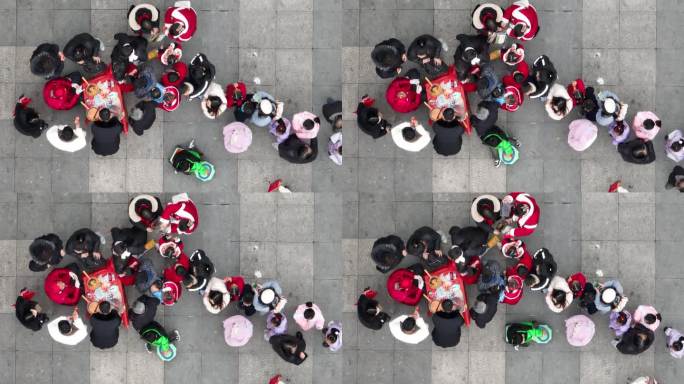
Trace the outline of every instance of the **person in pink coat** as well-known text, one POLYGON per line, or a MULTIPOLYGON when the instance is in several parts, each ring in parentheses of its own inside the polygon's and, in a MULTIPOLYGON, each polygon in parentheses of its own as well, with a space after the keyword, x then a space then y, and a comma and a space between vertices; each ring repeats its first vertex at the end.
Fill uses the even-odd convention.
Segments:
POLYGON ((232 347, 237 347, 244 346, 250 339, 253 333, 253 324, 245 317, 240 315, 236 315, 223 320, 224 333, 224 337, 226 344, 232 347))
POLYGON ((307 302, 307 303, 299 305, 294 313, 293 318, 298 325, 303 329, 301 330, 307 331, 314 327, 319 330, 322 330, 325 324, 325 320, 319 307, 311 302, 307 302))
POLYGON ((292 129, 296 136, 301 139, 311 139, 316 138, 320 128, 320 118, 313 114, 314 113, 304 111, 293 115, 292 122, 292 129))
POLYGON ((239 122, 233 122, 223 127, 224 142, 224 146, 227 151, 231 153, 241 153, 246 151, 250 146, 252 142, 252 133, 249 127, 243 123, 239 122))
POLYGON ((658 133, 661 127, 661 120, 653 112, 647 111, 641 111, 636 114, 633 121, 632 127, 636 136, 641 139, 645 141, 652 141, 658 133))
POLYGON ((565 321, 566 329, 566 337, 569 344, 576 347, 581 347, 590 343, 595 333, 595 325, 591 319, 584 315, 580 314, 581 315, 576 315, 569 318, 565 321))
POLYGON ((659 326, 662 319, 661 315, 658 312, 654 307, 646 305, 639 305, 633 314, 633 318, 634 324, 641 324, 655 332, 659 326))

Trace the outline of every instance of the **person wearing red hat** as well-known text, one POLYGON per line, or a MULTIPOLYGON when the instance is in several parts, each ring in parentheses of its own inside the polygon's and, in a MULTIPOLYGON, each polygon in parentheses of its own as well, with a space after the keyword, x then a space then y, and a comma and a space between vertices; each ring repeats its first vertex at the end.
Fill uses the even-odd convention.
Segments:
POLYGON ((81 284, 79 276, 80 271, 76 264, 71 264, 66 267, 53 269, 45 278, 44 287, 45 292, 48 298, 57 304, 62 305, 73 306, 77 304, 81 297, 81 284))
POLYGON ((535 38, 539 31, 540 25, 536 8, 530 4, 528 0, 520 0, 515 2, 504 10, 503 14, 503 18, 507 27, 507 36, 524 41, 529 41, 535 38))
POLYGON ((23 288, 20 292, 13 307, 15 308, 15 316, 23 326, 30 330, 35 332, 40 330, 42 327, 49 319, 38 302, 32 300, 36 292, 23 288))
POLYGON ((199 214, 196 206, 186 193, 176 195, 172 197, 172 202, 168 203, 159 218, 161 228, 164 233, 175 234, 191 234, 196 230, 199 224, 199 214))
POLYGON ((390 321, 390 316, 386 313, 382 311, 382 307, 376 299, 377 292, 367 287, 359 297, 357 304, 357 313, 360 323, 371 330, 380 330, 386 322, 390 321))
POLYGON ((166 87, 171 86, 177 87, 177 88, 181 87, 187 76, 188 72, 188 68, 186 64, 182 62, 177 62, 168 69, 164 71, 161 80, 162 85, 166 87))
POLYGON ((169 66, 173 66, 174 64, 181 63, 182 53, 183 55, 182 44, 175 42, 171 42, 168 46, 164 47, 160 47, 155 53, 154 51, 149 54, 152 56, 158 56, 159 59, 162 65, 166 67, 169 66))
POLYGON ((567 280, 569 286, 573 294, 574 298, 580 298, 584 294, 585 288, 587 284, 587 280, 584 274, 579 272, 570 276, 567 280))
POLYGON ((488 35, 495 34, 502 30, 505 22, 504 17, 503 10, 499 5, 492 3, 483 3, 477 5, 473 11, 471 16, 472 18, 472 26, 481 33, 488 35))
POLYGON ((582 79, 578 78, 570 83, 567 87, 567 91, 571 98, 573 103, 573 107, 581 106, 583 104, 587 94, 587 91, 584 83, 582 79))
POLYGON ((197 27, 197 13, 191 6, 191 1, 176 1, 173 6, 168 8, 165 13, 164 20, 163 33, 171 39, 177 42, 185 42, 190 40, 196 31, 197 27))
POLYGON ((364 95, 358 105, 356 110, 357 118, 357 123, 360 129, 365 133, 369 135, 374 139, 380 138, 388 133, 391 125, 382 115, 377 108, 373 107, 375 100, 367 95, 364 95))
POLYGON ((69 110, 79 103, 79 96, 72 86, 72 81, 65 77, 60 77, 48 81, 43 88, 43 97, 48 107, 55 110, 69 110))
POLYGON ((514 305, 518 303, 522 298, 523 294, 523 279, 519 275, 515 274, 511 274, 506 277, 506 283, 503 290, 503 297, 501 301, 502 303, 510 305, 514 305))

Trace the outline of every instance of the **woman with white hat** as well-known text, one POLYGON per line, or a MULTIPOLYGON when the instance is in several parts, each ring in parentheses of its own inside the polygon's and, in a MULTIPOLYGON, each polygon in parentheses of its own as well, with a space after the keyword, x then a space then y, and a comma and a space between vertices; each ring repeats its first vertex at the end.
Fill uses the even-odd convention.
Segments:
POLYGON ((622 311, 629 299, 624 295, 624 291, 619 281, 615 280, 610 280, 606 282, 598 285, 598 294, 596 295, 595 304, 598 311, 605 314, 611 312, 611 311, 618 312, 622 311))

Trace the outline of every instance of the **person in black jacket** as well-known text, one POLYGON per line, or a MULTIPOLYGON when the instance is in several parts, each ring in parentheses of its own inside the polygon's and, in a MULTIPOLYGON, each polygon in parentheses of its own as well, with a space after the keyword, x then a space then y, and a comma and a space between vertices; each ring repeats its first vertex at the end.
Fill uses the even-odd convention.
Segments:
POLYGON ((442 113, 442 118, 436 121, 433 126, 433 130, 435 134, 433 140, 433 147, 438 154, 445 156, 455 155, 455 154, 459 153, 462 147, 462 137, 464 130, 457 118, 455 111, 451 108, 447 108, 442 113))
POLYGON ((587 120, 594 122, 596 121, 596 115, 600 108, 596 96, 594 87, 586 87, 585 93, 583 101, 581 105, 581 112, 587 120))
POLYGON ((287 334, 275 335, 269 338, 269 342, 276 353, 285 361, 295 365, 299 365, 305 361, 308 356, 305 352, 306 344, 301 333, 297 331, 296 336, 289 335, 287 334))
POLYGON ((128 123, 136 134, 140 136, 143 135, 144 131, 150 128, 154 123, 156 119, 156 104, 151 101, 143 101, 138 102, 131 110, 128 116, 128 123))
POLYGON ((681 192, 684 192, 684 170, 681 166, 677 165, 672 170, 668 177, 668 180, 665 187, 666 189, 670 189, 675 188, 681 192))
POLYGON ((69 238, 66 243, 65 252, 70 255, 78 259, 82 269, 88 272, 100 268, 105 264, 105 260, 100 251, 101 239, 98 234, 87 228, 83 228, 74 232, 69 238))
POLYGON ((469 310, 471 318, 473 319, 479 328, 484 328, 494 317, 497 311, 497 307, 499 300, 499 293, 490 292, 488 293, 482 293, 478 295, 476 301, 469 310))
POLYGON ((486 36, 482 34, 472 35, 460 34, 455 37, 460 42, 454 53, 454 63, 459 81, 465 81, 468 77, 473 66, 476 66, 489 61, 489 46, 486 36))
POLYGON ((15 106, 13 117, 14 126, 18 132, 24 135, 36 138, 40 137, 43 131, 48 128, 48 124, 40 118, 39 114, 32 108, 28 107, 32 100, 22 94, 19 98, 15 106))
POLYGON ((316 138, 310 139, 308 143, 303 140, 298 138, 295 134, 292 134, 284 141, 278 145, 279 156, 291 163, 298 164, 310 163, 315 160, 318 154, 318 139, 316 138))
POLYGON ((368 287, 367 287, 359 297, 357 304, 357 313, 360 323, 366 327, 373 330, 380 330, 391 318, 387 313, 383 312, 381 307, 378 301, 373 299, 377 293, 368 287))
POLYGON ((418 37, 411 43, 408 49, 407 56, 408 60, 420 64, 425 71, 428 78, 432 78, 437 77, 447 71, 448 67, 441 58, 442 48, 442 43, 436 38, 430 35, 426 34, 418 37))
POLYGON ((62 260, 65 253, 62 241, 56 234, 51 233, 37 238, 29 245, 29 252, 32 260, 29 263, 29 269, 34 272, 41 272, 47 270, 49 267, 58 265, 62 260))
POLYGON ((255 314, 256 310, 253 304, 255 296, 255 292, 253 287, 249 284, 245 284, 242 292, 238 301, 237 306, 243 311, 245 316, 251 316, 255 314))
POLYGON ((191 84, 192 89, 187 96, 192 99, 202 96, 215 76, 215 67, 203 53, 199 53, 190 61, 187 82, 191 84))
POLYGON ((390 235, 388 236, 379 238, 374 243, 371 252, 371 259, 375 262, 377 270, 383 273, 387 273, 399 264, 407 253, 402 239, 395 235, 390 235))
POLYGON ((215 272, 214 265, 203 250, 197 249, 189 256, 190 264, 190 268, 187 274, 183 279, 184 286, 191 292, 197 291, 202 295, 209 280, 215 272))
POLYGON ((20 292, 17 298, 14 306, 15 308, 15 314, 17 318, 24 327, 33 331, 39 331, 42 327, 49 319, 37 302, 31 300, 36 293, 25 288, 23 288, 20 292))
POLYGON ((579 307, 586 310, 589 315, 595 314, 598 310, 596 306, 595 302, 597 291, 593 284, 589 282, 587 282, 581 295, 579 299, 579 304, 578 302, 579 307))
POLYGON ((620 340, 612 341, 617 350, 624 354, 633 355, 639 354, 647 350, 653 343, 655 336, 653 331, 643 325, 643 324, 638 323, 623 334, 620 340))
POLYGON ((542 55, 534 60, 529 76, 525 85, 525 93, 532 99, 543 97, 547 95, 551 86, 557 79, 557 73, 554 66, 549 57, 545 55, 542 55))
POLYGON ((532 291, 537 291, 547 288, 551 280, 555 276, 557 269, 557 265, 554 260, 553 256, 547 248, 541 248, 534 253, 533 258, 533 266, 527 277, 525 279, 525 284, 530 287, 532 291))
POLYGON ((135 330, 139 330, 153 321, 156 315, 157 308, 160 302, 157 298, 141 294, 131 306, 128 312, 128 316, 135 330))
POLYGON ((394 77, 401 72, 403 63, 406 62, 407 58, 405 47, 402 42, 394 38, 390 38, 381 42, 375 46, 371 53, 371 58, 376 67, 375 70, 379 77, 385 79, 394 77))
POLYGON ((618 143, 617 149, 624 161, 635 164, 648 164, 654 162, 656 157, 653 145, 651 141, 646 141, 636 138, 619 144, 618 143))
POLYGON ((41 44, 34 50, 30 59, 30 66, 31 72, 35 75, 43 77, 47 80, 61 75, 64 65, 65 56, 59 49, 59 45, 48 43, 41 44))
POLYGON ((96 154, 103 156, 112 155, 119 151, 120 143, 120 135, 124 128, 118 118, 111 116, 111 112, 107 108, 103 108, 98 113, 98 119, 92 123, 91 128, 93 134, 93 138, 91 142, 91 147, 96 154))
POLYGON ((432 321, 434 326, 432 333, 432 339, 434 344, 443 348, 453 347, 459 344, 461 336, 461 327, 464 323, 464 320, 461 314, 451 300, 447 299, 441 302, 440 310, 434 313, 432 317, 432 321))
POLYGON ((333 100, 332 98, 328 98, 326 102, 322 107, 322 113, 326 121, 332 125, 333 132, 336 132, 342 129, 342 102, 339 100, 333 100))
POLYGON ((471 226, 460 228, 457 226, 452 226, 449 231, 451 237, 452 247, 457 246, 462 250, 465 257, 476 256, 480 256, 485 252, 489 236, 488 232, 481 228, 476 226, 471 226))
POLYGON ((383 119, 382 115, 377 108, 372 107, 374 100, 367 95, 364 95, 360 103, 358 104, 356 113, 357 115, 357 123, 360 129, 365 133, 369 135, 374 139, 380 138, 388 133, 391 125, 387 120, 383 119))
POLYGON ((442 237, 439 233, 430 227, 425 226, 416 230, 407 241, 406 246, 407 253, 419 258, 423 267, 429 271, 435 270, 448 262, 448 258, 442 253, 441 248, 442 237))
POLYGON ((117 42, 112 51, 111 56, 112 63, 116 62, 129 64, 128 63, 138 64, 136 63, 147 61, 147 40, 140 36, 130 36, 123 33, 118 33, 113 36, 117 41, 117 42))
POLYGON ((117 311, 111 308, 111 304, 107 301, 101 301, 98 306, 98 311, 91 316, 90 323, 92 328, 90 334, 90 339, 93 346, 103 349, 113 348, 118 342, 119 336, 119 327, 121 323, 121 318, 117 311))
POLYGON ((73 37, 65 46, 63 52, 64 56, 80 65, 85 72, 91 74, 95 74, 100 72, 105 69, 106 65, 101 60, 99 55, 102 48, 101 42, 88 33, 82 33, 73 37))

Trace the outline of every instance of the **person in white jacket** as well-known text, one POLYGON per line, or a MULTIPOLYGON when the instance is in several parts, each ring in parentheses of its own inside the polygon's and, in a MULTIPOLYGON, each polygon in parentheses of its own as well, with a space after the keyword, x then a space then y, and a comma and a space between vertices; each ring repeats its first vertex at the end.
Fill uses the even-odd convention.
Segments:
POLYGON ((552 311, 556 313, 560 313, 572 303, 573 299, 573 294, 565 278, 558 276, 554 276, 549 285, 546 299, 547 304, 552 311))
POLYGON ((215 119, 223 113, 227 108, 227 100, 223 88, 219 84, 212 82, 208 87, 203 97, 201 105, 202 110, 205 116, 210 119, 215 119))
POLYGON ((321 310, 317 305, 311 302, 307 302, 307 303, 299 305, 294 313, 293 318, 298 325, 303 329, 301 330, 307 331, 314 327, 319 330, 322 330, 325 324, 325 320, 321 310))
POLYGON ((394 142, 401 149, 411 152, 418 152, 430 144, 431 138, 427 130, 421 125, 417 121, 415 117, 412 117, 410 122, 405 122, 395 126, 391 130, 391 135, 394 142))
POLYGON ((429 328, 427 324, 416 309, 412 315, 402 315, 390 321, 389 326, 390 331, 397 340, 410 344, 418 344, 430 336, 429 328))
POLYGON ((71 316, 61 316, 51 321, 47 326, 48 331, 53 340, 62 344, 72 346, 79 344, 82 340, 88 336, 88 330, 86 326, 78 315, 78 309, 76 306, 71 316))
POLYGON ((545 108, 549 116, 550 117, 555 120, 561 120, 570 113, 573 107, 573 102, 565 87, 557 83, 550 88, 545 104, 545 108))
POLYGON ((67 152, 75 152, 85 147, 87 143, 86 138, 86 132, 80 126, 80 117, 76 117, 74 121, 74 128, 67 125, 56 125, 49 128, 46 132, 46 138, 55 148, 67 152))
POLYGON ((216 277, 212 277, 207 284, 203 297, 203 303, 208 311, 213 314, 217 314, 227 307, 230 302, 230 294, 226 286, 225 279, 221 279, 216 277))

